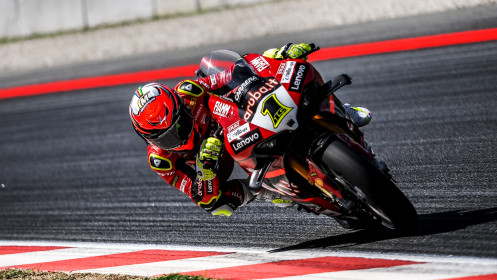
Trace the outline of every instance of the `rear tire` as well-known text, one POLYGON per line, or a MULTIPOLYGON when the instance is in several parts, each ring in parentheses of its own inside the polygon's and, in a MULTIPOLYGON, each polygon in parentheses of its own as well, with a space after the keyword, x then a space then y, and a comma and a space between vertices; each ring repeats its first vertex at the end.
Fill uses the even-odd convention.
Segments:
POLYGON ((400 234, 410 234, 416 231, 418 224, 418 217, 415 209, 411 203, 401 191, 397 187, 394 182, 373 165, 369 160, 350 148, 344 143, 338 140, 334 140, 325 149, 321 157, 322 167, 330 177, 335 177, 333 174, 337 175, 336 180, 341 181, 348 186, 347 188, 366 210, 369 214, 370 219, 376 224, 381 224, 383 228, 386 228, 400 234))

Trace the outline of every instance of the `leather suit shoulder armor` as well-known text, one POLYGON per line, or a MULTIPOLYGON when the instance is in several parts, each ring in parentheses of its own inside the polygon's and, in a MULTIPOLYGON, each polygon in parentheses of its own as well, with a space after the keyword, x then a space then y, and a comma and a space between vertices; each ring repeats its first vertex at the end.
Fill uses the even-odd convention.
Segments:
POLYGON ((183 95, 192 96, 197 98, 204 94, 204 88, 196 82, 192 80, 184 80, 175 87, 175 90, 179 93, 183 95))

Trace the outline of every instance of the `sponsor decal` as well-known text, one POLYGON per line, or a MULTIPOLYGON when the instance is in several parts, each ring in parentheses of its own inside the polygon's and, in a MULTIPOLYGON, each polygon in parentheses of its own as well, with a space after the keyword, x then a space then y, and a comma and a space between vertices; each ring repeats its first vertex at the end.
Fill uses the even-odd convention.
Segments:
POLYGON ((290 61, 286 62, 286 65, 282 74, 281 83, 289 83, 293 74, 295 68, 296 62, 294 61, 290 61))
POLYGON ((180 191, 185 192, 185 189, 187 185, 188 181, 187 177, 186 179, 185 177, 181 182, 179 189, 180 191))
POLYGON ((134 96, 133 94, 131 109, 134 115, 138 115, 145 109, 147 105, 153 101, 156 97, 160 95, 159 91, 156 89, 152 87, 145 87, 146 92, 143 92, 144 87, 139 87, 136 91, 134 96))
POLYGON ((220 72, 223 73, 225 77, 225 81, 230 81, 231 79, 232 74, 231 70, 227 70, 227 71, 220 72))
POLYGON ((229 131, 227 132, 230 132, 239 127, 240 126, 240 122, 239 120, 237 121, 229 126, 228 126, 227 130, 229 131))
POLYGON ((211 74, 213 75, 210 75, 211 85, 217 85, 216 75, 215 74, 211 74))
POLYGON ((303 85, 303 78, 304 78, 307 71, 307 67, 306 65, 298 63, 296 69, 296 74, 294 74, 291 80, 290 85, 290 90, 296 91, 297 92, 301 92, 303 85))
POLYGON ((258 72, 260 72, 269 67, 269 63, 262 57, 264 56, 259 56, 249 62, 255 67, 258 72))
POLYGON ((254 92, 250 91, 246 94, 250 97, 247 103, 247 107, 243 117, 245 119, 244 120, 248 121, 251 117, 253 113, 251 109, 260 99, 262 96, 268 93, 273 91, 274 88, 278 85, 278 81, 275 79, 269 79, 266 83, 255 91, 254 92))
POLYGON ((293 109, 284 105, 277 99, 276 94, 272 94, 271 96, 266 99, 263 103, 262 109, 261 113, 264 115, 269 115, 272 121, 274 129, 275 128, 276 129, 279 125, 283 119, 283 118, 293 109))
POLYGON ((156 171, 168 171, 172 169, 172 164, 170 160, 166 158, 159 156, 155 154, 150 154, 149 157, 149 164, 152 169, 156 171))
POLYGON ((159 175, 165 177, 163 176, 169 177, 167 176, 171 176, 175 174, 174 170, 173 172, 158 173, 159 175))
POLYGON ((242 83, 237 89, 234 95, 234 99, 237 101, 240 101, 241 97, 242 94, 256 82, 260 80, 257 76, 251 76, 242 83))
MULTIPOLYGON (((192 111, 194 111, 194 109, 197 103, 197 98, 193 98, 194 97, 190 98, 185 98, 184 100, 188 108, 192 111)), ((203 104, 200 104, 200 109, 202 105, 203 104)))
POLYGON ((175 187, 176 187, 177 181, 178 183, 179 176, 177 175, 175 175, 172 181, 171 185, 175 187))
POLYGON ((273 184, 274 187, 280 191, 280 193, 284 193, 285 195, 292 196, 296 196, 300 191, 298 188, 298 186, 291 183, 287 181, 286 176, 284 176, 284 179, 280 179, 279 182, 273 184))
MULTIPOLYGON (((298 127, 297 116, 297 106, 293 100, 292 97, 284 86, 279 85, 270 93, 260 99, 255 107, 254 113, 248 120, 251 124, 275 132, 279 132, 285 130, 294 130, 298 127)), ((240 109, 240 119, 245 112, 240 109)))
POLYGON ((280 63, 277 73, 277 75, 281 75, 283 72, 285 68, 286 64, 286 62, 281 62, 283 63, 280 63))
POLYGON ((260 132, 258 128, 252 131, 251 131, 244 136, 231 143, 230 144, 234 152, 237 154, 241 152, 257 141, 262 139, 262 134, 261 136, 260 132))
POLYGON ((203 182, 205 182, 201 180, 197 180, 196 184, 197 190, 197 195, 201 197, 205 196, 204 195, 203 190, 203 182))
POLYGON ((249 123, 245 123, 245 124, 228 133, 227 135, 227 139, 229 143, 233 142, 234 140, 238 139, 243 136, 250 131, 250 127, 249 123))
POLYGON ((202 80, 198 80, 199 83, 205 88, 209 90, 211 89, 211 88, 210 84, 209 84, 202 80))
POLYGON ((228 104, 220 101, 216 101, 215 106, 214 104, 214 109, 213 113, 220 116, 224 117, 228 117, 229 116, 229 112, 231 108, 232 107, 228 104))
POLYGON ((316 178, 314 182, 317 187, 321 187, 323 186, 323 182, 320 178, 316 178))
POLYGON ((232 196, 238 198, 240 201, 241 202, 243 203, 243 196, 238 192, 232 191, 232 196))
POLYGON ((208 180, 207 182, 206 180, 206 193, 209 194, 214 194, 214 188, 212 180, 208 180))

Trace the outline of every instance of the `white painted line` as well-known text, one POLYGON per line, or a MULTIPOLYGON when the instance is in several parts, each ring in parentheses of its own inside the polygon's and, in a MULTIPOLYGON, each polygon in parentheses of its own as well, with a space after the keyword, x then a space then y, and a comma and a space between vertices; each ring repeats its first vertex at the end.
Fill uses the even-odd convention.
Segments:
POLYGON ((295 260, 308 258, 313 256, 305 256, 298 254, 282 254, 260 253, 234 253, 230 254, 186 259, 160 262, 132 265, 95 269, 77 271, 83 273, 121 274, 143 276, 153 276, 183 272, 200 271, 256 264, 288 260, 295 260))
POLYGON ((393 280, 430 280, 449 279, 463 277, 497 273, 497 267, 490 265, 475 265, 461 266, 460 264, 438 263, 425 263, 382 268, 375 268, 359 270, 351 270, 335 272, 314 274, 302 275, 297 276, 265 279, 268 280, 359 280, 370 279, 393 280))

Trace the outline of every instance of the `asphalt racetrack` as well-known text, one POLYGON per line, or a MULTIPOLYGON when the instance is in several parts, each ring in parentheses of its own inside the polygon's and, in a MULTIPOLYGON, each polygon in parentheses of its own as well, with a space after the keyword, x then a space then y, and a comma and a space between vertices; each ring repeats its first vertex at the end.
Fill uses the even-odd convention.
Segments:
MULTIPOLYGON (((303 249, 333 251, 378 252, 489 257, 497 258, 497 41, 341 59, 315 63, 316 68, 328 79, 343 72, 353 77, 353 84, 339 92, 339 96, 343 101, 372 109, 373 121, 363 130, 378 155, 387 162, 402 191, 411 199, 420 216, 420 225, 417 235, 399 238, 372 231, 347 231, 329 218, 289 209, 279 209, 266 202, 257 201, 239 210, 230 218, 212 217, 195 205, 183 194, 164 183, 147 165, 145 144, 133 131, 128 115, 128 105, 136 84, 0 100, 0 240, 38 240, 141 243, 199 246, 219 246, 287 251, 303 249)), ((497 9, 476 8, 470 10, 313 31, 305 34, 287 34, 255 40, 234 42, 230 44, 129 58, 105 63, 80 65, 27 73, 16 73, 0 78, 0 88, 32 83, 115 73, 194 63, 210 49, 229 48, 242 52, 257 51, 295 41, 312 41, 323 47, 497 27, 497 9)), ((161 81, 172 86, 179 80, 161 81)))

